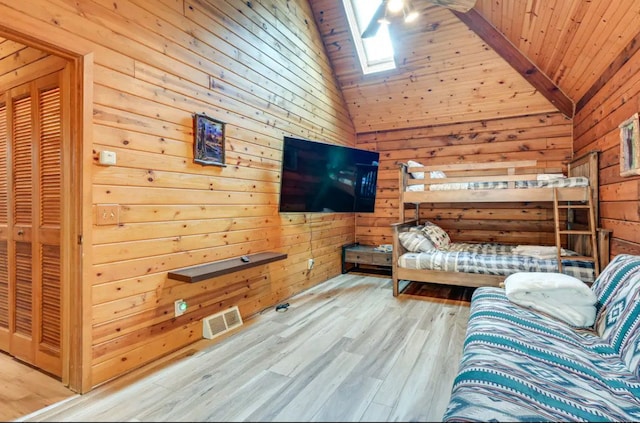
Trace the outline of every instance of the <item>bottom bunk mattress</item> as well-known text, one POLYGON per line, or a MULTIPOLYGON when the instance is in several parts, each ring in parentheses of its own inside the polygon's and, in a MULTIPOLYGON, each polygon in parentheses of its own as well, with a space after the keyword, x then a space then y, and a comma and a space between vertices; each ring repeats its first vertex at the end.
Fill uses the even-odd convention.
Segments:
MULTIPOLYGON (((445 247, 422 252, 406 252, 399 257, 397 265, 402 268, 425 270, 437 270, 451 272, 471 273, 504 276, 519 272, 558 272, 558 264, 556 255, 549 255, 544 257, 522 254, 523 246, 509 245, 490 243, 451 243, 445 247)), ((562 249, 562 273, 573 276, 587 283, 592 283, 595 279, 594 263, 582 260, 572 260, 570 256, 579 256, 574 251, 562 249)))

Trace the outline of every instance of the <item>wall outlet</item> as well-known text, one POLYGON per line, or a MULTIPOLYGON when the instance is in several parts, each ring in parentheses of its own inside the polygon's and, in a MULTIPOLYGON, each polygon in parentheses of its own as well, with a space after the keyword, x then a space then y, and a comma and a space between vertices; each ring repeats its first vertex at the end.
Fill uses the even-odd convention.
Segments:
POLYGON ((309 258, 311 259, 308 259, 308 270, 311 270, 313 268, 314 264, 314 262, 315 262, 313 258, 309 258))
POLYGON ((175 317, 177 317, 185 313, 188 307, 186 301, 182 300, 184 299, 180 299, 175 301, 174 306, 174 311, 175 317))
POLYGON ((116 153, 111 151, 108 151, 104 150, 106 151, 101 151, 99 154, 99 164, 107 166, 111 166, 116 164, 116 153))

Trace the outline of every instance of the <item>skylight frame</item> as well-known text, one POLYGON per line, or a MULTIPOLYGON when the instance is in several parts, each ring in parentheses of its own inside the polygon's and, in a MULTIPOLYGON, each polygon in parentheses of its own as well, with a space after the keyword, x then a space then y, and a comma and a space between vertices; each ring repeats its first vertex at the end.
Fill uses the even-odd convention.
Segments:
POLYGON ((375 3, 370 0, 342 0, 345 10, 350 29, 362 71, 365 75, 394 69, 396 68, 395 55, 387 25, 382 24, 376 35, 376 36, 364 40, 361 36, 379 3, 378 3, 370 14, 361 18, 363 22, 359 23, 356 12, 356 8, 360 5, 370 6, 375 3), (378 56, 374 58, 374 54, 378 56))

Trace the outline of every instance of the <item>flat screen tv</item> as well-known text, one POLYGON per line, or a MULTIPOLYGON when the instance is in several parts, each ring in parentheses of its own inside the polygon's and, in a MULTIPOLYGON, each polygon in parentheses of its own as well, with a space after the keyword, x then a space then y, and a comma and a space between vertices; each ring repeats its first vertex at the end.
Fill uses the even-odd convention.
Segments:
POLYGON ((279 212, 352 212, 363 213, 374 212, 379 156, 377 152, 284 136, 279 208, 279 212))

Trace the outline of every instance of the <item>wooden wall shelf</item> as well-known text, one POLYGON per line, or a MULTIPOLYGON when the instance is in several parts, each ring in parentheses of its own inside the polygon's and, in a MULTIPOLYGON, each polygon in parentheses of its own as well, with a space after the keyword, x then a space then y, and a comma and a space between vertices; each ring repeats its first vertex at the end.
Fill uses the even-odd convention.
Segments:
POLYGON ((202 265, 187 267, 172 271, 168 273, 168 278, 190 283, 197 282, 226 274, 246 269, 276 261, 287 259, 287 254, 276 252, 263 252, 247 255, 249 262, 243 262, 240 257, 222 260, 202 265))

